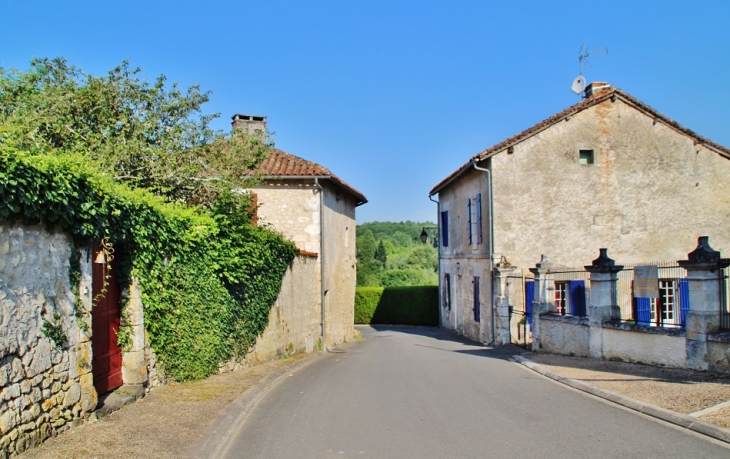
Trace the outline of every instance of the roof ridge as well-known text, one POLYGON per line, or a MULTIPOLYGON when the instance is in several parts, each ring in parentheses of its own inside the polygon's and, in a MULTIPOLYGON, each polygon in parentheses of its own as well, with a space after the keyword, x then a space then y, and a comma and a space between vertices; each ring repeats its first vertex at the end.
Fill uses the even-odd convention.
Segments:
POLYGON ((702 144, 730 160, 730 149, 699 135, 693 131, 683 126, 622 90, 612 86, 609 89, 604 89, 597 94, 589 97, 575 104, 492 146, 471 157, 468 162, 463 165, 440 182, 429 192, 429 196, 436 194, 442 188, 464 172, 472 163, 486 159, 499 153, 518 143, 535 135, 563 120, 573 115, 609 99, 615 101, 618 97, 636 109, 653 116, 656 120, 660 120, 666 125, 684 135, 694 138, 695 142, 702 144))

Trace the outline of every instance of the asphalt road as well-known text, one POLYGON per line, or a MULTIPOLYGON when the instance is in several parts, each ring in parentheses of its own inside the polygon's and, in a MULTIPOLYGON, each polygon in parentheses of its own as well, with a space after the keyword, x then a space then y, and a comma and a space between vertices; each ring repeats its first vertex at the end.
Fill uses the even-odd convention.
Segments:
POLYGON ((730 457, 730 448, 716 441, 617 406, 566 387, 506 360, 520 349, 513 347, 490 349, 461 339, 444 330, 420 328, 380 328, 363 330, 366 339, 344 347, 345 353, 333 354, 315 362, 277 385, 252 411, 227 447, 226 458, 575 458, 730 457))

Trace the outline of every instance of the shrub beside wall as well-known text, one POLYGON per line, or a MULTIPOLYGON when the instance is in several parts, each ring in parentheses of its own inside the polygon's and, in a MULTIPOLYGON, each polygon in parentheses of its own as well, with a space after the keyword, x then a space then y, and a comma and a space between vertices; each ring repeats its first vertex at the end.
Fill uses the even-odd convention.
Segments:
POLYGON ((439 307, 438 286, 417 286, 415 287, 357 287, 355 297, 355 324, 389 324, 439 326, 439 307))

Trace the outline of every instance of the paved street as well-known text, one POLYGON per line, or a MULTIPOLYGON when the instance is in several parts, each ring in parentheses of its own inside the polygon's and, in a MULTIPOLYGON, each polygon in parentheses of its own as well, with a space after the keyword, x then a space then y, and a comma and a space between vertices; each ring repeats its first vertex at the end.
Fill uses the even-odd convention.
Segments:
POLYGON ((422 328, 364 329, 365 340, 343 347, 345 353, 331 355, 315 362, 277 385, 253 410, 227 449, 227 458, 322 458, 331 457, 388 458, 581 457, 730 457, 730 449, 718 442, 605 402, 558 384, 504 359, 518 352, 518 348, 489 349, 460 339, 448 331, 422 328))

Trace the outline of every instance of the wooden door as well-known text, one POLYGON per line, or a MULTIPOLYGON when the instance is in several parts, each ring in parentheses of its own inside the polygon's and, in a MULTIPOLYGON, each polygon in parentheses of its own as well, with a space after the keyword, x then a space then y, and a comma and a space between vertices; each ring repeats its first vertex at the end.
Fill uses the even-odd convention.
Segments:
POLYGON ((116 276, 116 263, 113 259, 104 263, 97 263, 97 257, 102 248, 99 243, 93 248, 92 291, 94 302, 92 310, 92 346, 93 358, 92 369, 95 387, 99 395, 109 392, 123 385, 121 367, 122 361, 121 350, 117 343, 117 334, 120 324, 120 296, 116 276), (103 291, 106 282, 106 292, 103 291))

